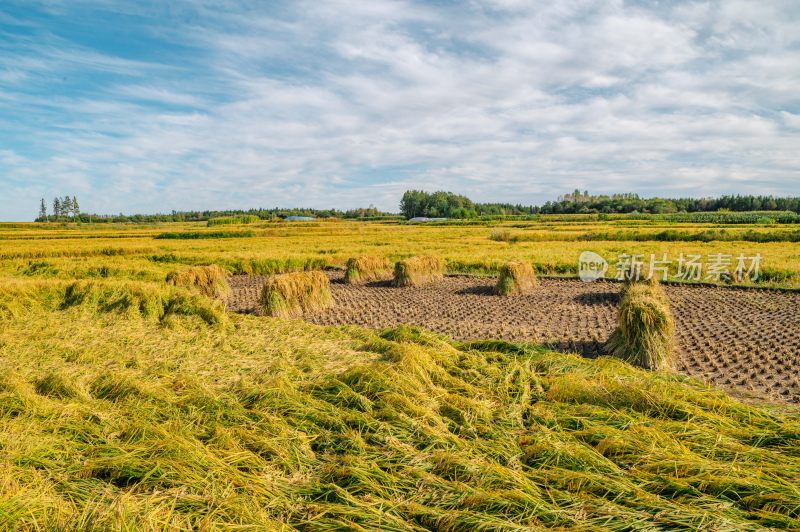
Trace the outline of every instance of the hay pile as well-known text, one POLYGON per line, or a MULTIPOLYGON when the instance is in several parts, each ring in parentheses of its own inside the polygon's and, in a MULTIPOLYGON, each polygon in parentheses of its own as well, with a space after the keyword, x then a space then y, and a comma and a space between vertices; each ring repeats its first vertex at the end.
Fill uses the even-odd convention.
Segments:
POLYGON ((419 286, 438 281, 443 279, 443 275, 444 265, 442 260, 436 257, 430 256, 418 256, 405 259, 400 261, 395 264, 393 284, 398 287, 411 286, 419 286))
POLYGON ((191 267, 169 273, 166 278, 166 283, 176 286, 195 288, 204 294, 211 297, 221 297, 227 294, 230 290, 227 280, 228 272, 219 266, 215 265, 191 267))
POLYGON ((606 344, 605 351, 610 355, 627 361, 634 365, 653 370, 674 368, 673 346, 674 342, 674 324, 667 297, 660 285, 655 281, 629 283, 624 286, 618 313, 618 326, 606 344))
POLYGON ((392 265, 388 258, 383 257, 361 256, 360 257, 350 258, 347 262, 344 279, 346 284, 360 284, 375 281, 386 280, 392 278, 392 265))
POLYGON ((535 273, 529 262, 509 261, 501 267, 497 284, 495 288, 495 292, 500 295, 525 294, 529 293, 534 290, 538 283, 535 273))
POLYGON ((279 317, 296 317, 301 316, 303 312, 327 308, 332 305, 332 298, 329 279, 322 272, 316 271, 296 272, 270 276, 265 282, 261 297, 261 309, 267 315, 279 317))

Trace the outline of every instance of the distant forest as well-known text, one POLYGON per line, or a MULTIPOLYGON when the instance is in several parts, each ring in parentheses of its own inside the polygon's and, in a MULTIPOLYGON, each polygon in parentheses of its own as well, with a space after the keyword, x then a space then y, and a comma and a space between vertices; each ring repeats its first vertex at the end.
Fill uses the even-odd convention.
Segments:
POLYGON ((629 213, 636 212, 654 214, 665 214, 683 212, 711 212, 725 210, 736 212, 753 211, 792 211, 800 214, 800 197, 784 197, 741 195, 725 195, 715 198, 681 198, 677 199, 657 198, 641 198, 636 194, 591 195, 586 191, 575 190, 573 193, 564 195, 554 202, 547 202, 537 210, 538 213, 547 214, 596 213, 629 213))
POLYGON ((684 198, 678 199, 656 198, 642 198, 636 194, 591 195, 586 191, 576 190, 572 193, 559 197, 557 201, 550 201, 541 206, 499 203, 476 203, 464 196, 442 191, 431 193, 411 189, 403 195, 400 205, 401 213, 407 218, 420 217, 472 218, 486 216, 528 215, 533 214, 626 214, 630 213, 665 214, 684 212, 709 212, 727 210, 736 212, 753 211, 792 211, 800 214, 800 197, 777 198, 770 196, 733 195, 714 198, 684 198))
POLYGON ((504 203, 476 203, 465 196, 444 191, 430 192, 410 190, 403 194, 400 204, 400 214, 383 212, 372 206, 342 211, 337 209, 282 208, 238 210, 174 211, 169 214, 99 215, 80 212, 75 196, 54 199, 54 214, 47 213, 45 201, 41 201, 39 215, 35 221, 68 221, 101 223, 206 221, 217 217, 249 215, 266 220, 281 219, 291 216, 305 216, 319 218, 382 220, 419 217, 469 219, 546 214, 660 214, 727 211, 736 212, 763 211, 792 211, 800 214, 800 197, 784 197, 741 195, 727 195, 715 198, 642 198, 636 194, 591 195, 586 191, 577 190, 540 206, 504 203))
POLYGON ((400 210, 402 215, 409 219, 416 217, 430 217, 457 218, 464 219, 484 216, 529 215, 539 212, 537 207, 518 204, 496 203, 475 203, 465 196, 443 191, 430 193, 418 190, 409 190, 404 193, 400 203, 400 210))
POLYGON ((41 215, 35 221, 74 221, 88 223, 142 223, 165 222, 203 221, 215 218, 233 216, 252 215, 264 220, 281 219, 291 216, 305 216, 319 218, 363 219, 375 220, 386 219, 397 219, 401 218, 398 214, 381 212, 375 207, 350 209, 345 211, 334 209, 286 208, 235 210, 175 211, 169 214, 163 214, 103 215, 83 213, 69 216, 41 215))

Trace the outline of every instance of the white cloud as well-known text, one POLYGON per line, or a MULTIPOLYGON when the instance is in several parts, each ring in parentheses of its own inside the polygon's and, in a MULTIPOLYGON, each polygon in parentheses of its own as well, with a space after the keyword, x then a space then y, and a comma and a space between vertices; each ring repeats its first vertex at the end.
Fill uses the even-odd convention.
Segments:
POLYGON ((784 124, 791 128, 800 129, 800 114, 791 113, 786 111, 781 111, 781 116, 783 120, 784 124))
POLYGON ((188 93, 165 88, 143 85, 124 85, 117 88, 115 92, 122 97, 137 100, 142 100, 155 102, 170 105, 174 105, 195 107, 200 107, 208 104, 203 99, 188 93))
MULTIPOLYGON (((732 2, 683 3, 650 8, 588 0, 553 3, 477 2, 458 8, 376 0, 368 3, 312 2, 271 9, 230 2, 222 9, 211 4, 196 6, 168 22, 151 14, 159 7, 123 6, 147 22, 146 33, 172 52, 122 56, 54 36, 54 28, 40 28, 40 35, 3 48, 0 78, 9 82, 0 94, 0 187, 11 182, 12 210, 1 217, 30 219, 38 197, 79 193, 84 208, 101 212, 293 205, 352 207, 371 203, 393 210, 404 188, 448 188, 483 200, 540 203, 576 186, 599 192, 637 191, 648 194, 796 193, 800 172, 797 89, 800 79, 795 4, 732 2), (62 73, 79 78, 65 89, 48 81, 62 73)), ((54 5, 66 24, 76 13, 67 2, 54 5)), ((91 4, 106 13, 117 5, 110 0, 91 4)))

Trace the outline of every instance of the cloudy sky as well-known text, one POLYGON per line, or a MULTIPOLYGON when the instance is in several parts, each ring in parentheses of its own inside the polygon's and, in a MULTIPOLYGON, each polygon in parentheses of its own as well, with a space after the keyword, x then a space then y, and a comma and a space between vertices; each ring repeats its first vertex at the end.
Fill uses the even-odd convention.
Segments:
POLYGON ((576 188, 598 193, 632 191, 643 195, 702 196, 732 193, 800 194, 800 1, 636 2, 582 0, 551 2, 513 0, 405 2, 384 0, 283 2, 243 1, 3 0, 0 4, 0 220, 29 220, 36 216, 39 198, 77 194, 84 210, 103 213, 290 206, 345 208, 370 205, 394 211, 404 189, 452 190, 482 201, 540 203, 576 188))

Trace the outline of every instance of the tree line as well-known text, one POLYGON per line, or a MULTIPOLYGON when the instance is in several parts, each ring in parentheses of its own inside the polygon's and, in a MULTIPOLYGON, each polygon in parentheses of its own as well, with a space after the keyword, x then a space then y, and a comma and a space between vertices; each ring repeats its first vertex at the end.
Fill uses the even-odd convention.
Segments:
POLYGON ((48 213, 47 204, 43 197, 40 201, 39 214, 36 221, 58 221, 67 219, 76 220, 81 217, 80 206, 77 197, 73 196, 55 197, 52 202, 52 215, 48 213))
MULTIPOLYGON (((558 197, 556 201, 549 201, 540 206, 505 203, 476 203, 465 196, 445 191, 429 192, 408 189, 403 195, 399 206, 401 215, 406 218, 422 217, 467 219, 485 217, 524 216, 539 214, 626 214, 634 213, 657 214, 727 211, 739 212, 752 211, 791 211, 800 214, 800 197, 784 197, 744 195, 725 195, 714 198, 643 198, 633 193, 606 195, 593 195, 586 191, 576 190, 558 197)), ((169 214, 100 215, 81 213, 77 197, 55 198, 52 203, 52 214, 48 213, 45 199, 41 199, 38 221, 65 221, 109 223, 127 223, 202 221, 217 217, 251 215, 267 220, 298 216, 326 218, 377 220, 399 218, 398 214, 381 211, 373 206, 348 210, 299 208, 282 208, 238 210, 173 211, 169 214)))
POLYGON ((265 220, 281 219, 290 216, 306 216, 318 218, 362 219, 367 220, 394 219, 399 218, 398 214, 383 212, 373 206, 348 210, 330 209, 292 208, 263 208, 244 210, 173 211, 168 214, 108 214, 104 215, 81 213, 78 206, 77 198, 65 198, 54 199, 52 215, 48 213, 44 199, 41 200, 39 215, 36 220, 40 222, 53 221, 67 221, 101 223, 139 223, 205 221, 219 217, 253 215, 265 220))
POLYGON ((792 211, 800 214, 800 197, 786 197, 739 195, 726 195, 715 198, 642 198, 633 192, 609 195, 592 195, 587 191, 575 190, 541 206, 499 203, 476 203, 464 196, 442 191, 432 193, 416 190, 410 190, 404 193, 400 203, 400 211, 406 218, 423 217, 467 218, 494 216, 545 214, 626 214, 630 213, 665 214, 684 212, 711 212, 728 210, 734 212, 757 211, 792 211))
POLYGON ((626 213, 636 212, 654 214, 666 214, 682 212, 711 212, 725 210, 736 212, 755 211, 792 211, 800 214, 800 197, 780 197, 757 195, 725 195, 714 198, 641 198, 637 194, 591 195, 586 191, 575 190, 558 198, 556 202, 547 202, 536 211, 543 214, 565 214, 626 213))
POLYGON ((443 191, 430 193, 418 190, 409 190, 404 193, 400 203, 400 210, 402 215, 409 219, 416 217, 429 217, 456 218, 463 219, 487 216, 520 215, 532 214, 536 213, 536 207, 517 204, 503 203, 476 203, 465 196, 443 191))

